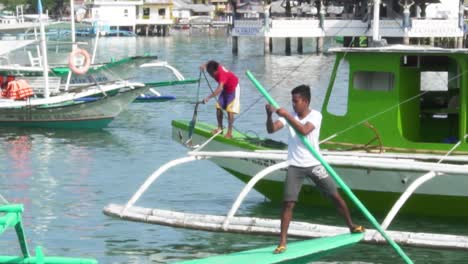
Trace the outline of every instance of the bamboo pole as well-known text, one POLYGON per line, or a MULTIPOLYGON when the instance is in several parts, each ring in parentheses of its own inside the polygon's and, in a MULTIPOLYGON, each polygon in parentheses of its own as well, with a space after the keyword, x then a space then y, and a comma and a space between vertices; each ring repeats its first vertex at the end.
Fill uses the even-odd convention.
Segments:
MULTIPOLYGON (((308 139, 304 136, 296 131, 302 142, 318 161, 320 162, 335 181, 354 203, 369 221, 376 229, 387 241, 402 258, 406 263, 413 263, 412 261, 396 243, 386 233, 382 228, 374 217, 354 194, 351 190, 346 184, 338 175, 333 169, 321 156, 312 146, 308 139)), ((246 71, 247 76, 258 90, 273 107, 278 108, 280 107, 277 103, 255 78, 250 71, 246 71)))

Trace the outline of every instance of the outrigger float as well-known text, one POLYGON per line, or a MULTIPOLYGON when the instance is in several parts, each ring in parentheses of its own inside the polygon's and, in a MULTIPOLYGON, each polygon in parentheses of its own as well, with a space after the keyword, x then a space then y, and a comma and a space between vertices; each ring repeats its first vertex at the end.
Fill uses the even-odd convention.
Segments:
POLYGON ((12 226, 15 229, 22 254, 22 256, 0 256, 0 263, 17 264, 96 264, 98 263, 95 259, 73 258, 44 256, 42 248, 38 246, 35 250, 36 256, 30 254, 22 222, 22 213, 24 212, 24 208, 22 204, 5 204, 0 206, 0 234, 12 226))

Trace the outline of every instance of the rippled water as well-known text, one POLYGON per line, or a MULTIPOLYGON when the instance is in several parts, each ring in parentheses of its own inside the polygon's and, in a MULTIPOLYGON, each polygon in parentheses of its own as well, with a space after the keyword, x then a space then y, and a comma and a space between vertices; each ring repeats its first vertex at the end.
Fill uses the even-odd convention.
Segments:
MULTIPOLYGON (((176 95, 177 100, 163 103, 133 104, 102 131, 82 131, 0 128, 0 192, 8 201, 25 204, 24 222, 30 248, 42 244, 47 255, 75 256, 96 258, 102 263, 166 263, 255 248, 275 244, 278 237, 203 232, 122 221, 102 215, 102 208, 109 203, 125 203, 149 175, 167 161, 184 156, 186 150, 171 139, 171 119, 191 119, 197 92, 197 85, 161 88, 160 93, 176 95)), ((306 55, 282 56, 281 47, 272 55, 263 56, 263 42, 253 39, 243 40, 240 45, 240 55, 232 56, 230 39, 223 34, 192 34, 180 33, 167 38, 104 38, 100 40, 98 60, 150 53, 156 54, 178 68, 188 78, 198 78, 198 66, 209 59, 217 59, 241 77, 242 93, 242 113, 234 124, 238 129, 266 137, 265 125, 264 102, 243 73, 250 69, 278 101, 284 105, 289 105, 289 89, 304 82, 314 88, 313 105, 319 110, 333 57, 312 55, 313 42, 305 42, 306 55)), ((138 204, 144 206, 200 213, 226 214, 244 184, 208 161, 198 161, 169 171, 149 189, 138 204)), ((357 245, 322 259, 323 263, 395 263, 402 262, 389 246, 357 245)), ((467 222, 404 217, 395 220, 396 229, 468 234, 467 222)), ((468 253, 455 251, 403 248, 416 263, 467 263, 468 253)), ((277 218, 281 205, 268 202, 258 193, 251 193, 242 206, 239 214, 277 218)), ((342 224, 333 210, 306 208, 299 205, 296 211, 296 219, 331 224, 342 224)), ((1 254, 20 254, 14 231, 8 230, 0 239, 1 254)), ((199 120, 214 122, 215 116, 213 102, 200 107, 199 120)), ((136 78, 149 81, 155 78, 171 78, 168 72, 145 71, 138 73, 136 78)), ((204 82, 200 91, 203 98, 210 91, 204 82)), ((286 133, 274 134, 274 139, 285 140, 286 133)), ((366 223, 364 219, 354 212, 356 222, 366 223)), ((64 55, 50 54, 57 60, 63 59, 64 55)))

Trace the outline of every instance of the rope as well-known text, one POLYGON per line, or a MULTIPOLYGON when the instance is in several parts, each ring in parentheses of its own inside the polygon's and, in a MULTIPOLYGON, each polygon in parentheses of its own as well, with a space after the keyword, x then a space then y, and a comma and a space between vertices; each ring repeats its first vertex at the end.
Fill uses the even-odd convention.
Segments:
POLYGON ((0 202, 3 204, 9 204, 9 203, 0 193, 0 202))

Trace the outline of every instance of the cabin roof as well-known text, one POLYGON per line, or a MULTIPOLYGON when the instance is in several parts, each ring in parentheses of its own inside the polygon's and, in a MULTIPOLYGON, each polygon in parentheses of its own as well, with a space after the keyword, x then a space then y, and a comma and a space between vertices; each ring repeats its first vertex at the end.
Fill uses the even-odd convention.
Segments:
POLYGON ((378 47, 356 48, 346 48, 348 47, 340 48, 335 48, 329 49, 329 52, 334 53, 410 53, 415 54, 413 53, 430 54, 468 54, 468 49, 449 49, 436 47, 426 46, 399 45, 389 45, 391 46, 378 47))

